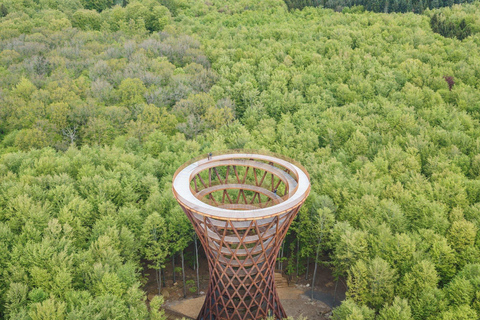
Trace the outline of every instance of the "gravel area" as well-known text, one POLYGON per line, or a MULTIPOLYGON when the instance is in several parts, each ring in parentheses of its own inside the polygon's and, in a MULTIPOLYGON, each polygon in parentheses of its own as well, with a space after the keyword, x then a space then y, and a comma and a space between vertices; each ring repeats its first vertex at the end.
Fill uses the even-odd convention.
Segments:
MULTIPOLYGON (((296 319, 302 317, 312 320, 321 320, 328 319, 327 316, 331 310, 329 306, 321 301, 316 300, 312 301, 304 294, 305 289, 301 287, 291 286, 292 287, 278 288, 277 290, 282 304, 288 316, 292 317, 296 319)), ((204 302, 205 296, 200 296, 200 297, 167 302, 164 306, 171 319, 175 319, 175 315, 184 315, 195 320, 204 302)))

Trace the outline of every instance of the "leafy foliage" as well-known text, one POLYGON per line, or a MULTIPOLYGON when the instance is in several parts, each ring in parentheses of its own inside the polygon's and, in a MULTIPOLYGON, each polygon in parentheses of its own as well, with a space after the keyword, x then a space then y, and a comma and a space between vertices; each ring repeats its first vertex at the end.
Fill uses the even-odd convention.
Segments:
POLYGON ((349 12, 355 12, 362 11, 364 7, 368 11, 389 13, 396 12, 400 12, 404 13, 409 12, 421 13, 427 9, 435 9, 445 7, 451 7, 453 4, 470 3, 474 1, 470 0, 462 0, 458 1, 444 0, 430 0, 426 1, 418 0, 411 1, 407 0, 392 1, 386 0, 355 0, 351 1, 341 0, 284 0, 289 9, 302 9, 306 7, 321 7, 333 9, 337 11, 349 12))
POLYGON ((450 21, 447 22, 444 17, 435 13, 431 18, 430 23, 432 30, 436 33, 440 34, 445 37, 449 37, 451 38, 455 37, 460 40, 464 39, 471 35, 471 28, 467 24, 465 19, 462 19, 458 25, 450 21))
MULTIPOLYGON (((306 166, 312 180, 312 197, 308 199, 285 243, 286 259, 299 258, 299 264, 326 257, 336 276, 347 276, 348 298, 333 313, 333 319, 476 319, 480 313, 479 274, 480 180, 480 49, 480 6, 479 2, 416 14, 376 14, 357 7, 341 12, 318 8, 288 11, 284 1, 135 1, 90 7, 79 1, 0 1, 6 13, 0 20, 0 314, 7 319, 62 317, 70 319, 111 318, 125 319, 160 318, 161 297, 151 301, 147 311, 139 269, 143 258, 160 271, 168 257, 183 251, 193 240, 193 231, 171 194, 171 175, 182 163, 199 154, 229 148, 267 149, 295 158, 306 166), (464 20, 472 35, 444 37, 433 32, 429 23, 435 14, 458 26, 464 20)), ((295 264, 288 261, 288 272, 295 272, 295 264)), ((384 3, 378 3, 378 11, 384 11, 384 3)))
MULTIPOLYGON (((139 319, 147 316, 144 293, 139 290, 140 282, 139 272, 141 256, 160 263, 170 248, 168 234, 161 232, 163 220, 157 212, 168 212, 164 203, 174 201, 172 196, 162 200, 158 199, 158 190, 162 187, 160 180, 165 172, 161 169, 167 162, 147 156, 134 155, 117 148, 84 147, 80 150, 72 148, 61 154, 49 148, 27 153, 6 154, 0 159, 1 175, 1 203, 2 211, 0 224, 2 249, 1 298, 3 312, 8 319, 16 319, 26 312, 33 318, 91 318, 99 313, 105 318, 139 319)), ((175 211, 165 217, 169 224, 176 219, 179 212, 175 211)), ((171 165, 180 165, 177 160, 171 165)), ((180 139, 179 144, 187 143, 180 139)))

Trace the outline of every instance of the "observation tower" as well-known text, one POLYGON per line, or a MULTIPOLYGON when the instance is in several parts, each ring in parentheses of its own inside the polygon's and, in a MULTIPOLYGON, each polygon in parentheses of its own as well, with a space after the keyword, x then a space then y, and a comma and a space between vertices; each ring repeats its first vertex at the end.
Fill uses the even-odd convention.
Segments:
POLYGON ((310 191, 309 175, 303 167, 279 156, 242 150, 235 153, 225 153, 206 156, 189 162, 178 169, 173 178, 173 194, 193 225, 207 256, 209 266, 210 280, 204 304, 197 319, 201 320, 234 319, 263 319, 270 315, 277 319, 287 318, 285 312, 279 301, 274 282, 274 268, 278 251, 290 225, 310 191))

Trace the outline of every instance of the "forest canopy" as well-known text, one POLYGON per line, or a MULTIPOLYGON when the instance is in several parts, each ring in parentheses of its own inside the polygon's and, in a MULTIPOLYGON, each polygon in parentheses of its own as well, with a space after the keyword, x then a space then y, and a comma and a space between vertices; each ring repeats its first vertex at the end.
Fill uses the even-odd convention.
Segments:
POLYGON ((336 11, 351 12, 366 10, 376 12, 390 13, 395 12, 400 12, 404 13, 409 12, 422 13, 426 10, 431 9, 436 9, 444 7, 449 7, 455 4, 471 3, 475 0, 405 0, 397 0, 393 1, 385 0, 323 0, 284 0, 287 6, 291 10, 298 9, 302 9, 306 7, 320 7, 332 9, 336 11))
POLYGON ((161 319, 161 297, 145 305, 143 262, 161 271, 170 259, 194 242, 193 230, 171 194, 172 175, 181 164, 195 156, 218 150, 243 148, 273 151, 297 159, 311 175, 312 193, 291 228, 282 251, 286 274, 304 274, 308 260, 326 264, 348 283, 347 298, 333 313, 333 319, 479 319, 480 311, 480 2, 447 7, 425 6, 423 13, 375 13, 365 5, 336 11, 317 7, 290 10, 283 0, 198 1, 179 0, 112 1, 108 0, 28 1, 0 0, 0 317, 8 319, 88 319, 161 319))

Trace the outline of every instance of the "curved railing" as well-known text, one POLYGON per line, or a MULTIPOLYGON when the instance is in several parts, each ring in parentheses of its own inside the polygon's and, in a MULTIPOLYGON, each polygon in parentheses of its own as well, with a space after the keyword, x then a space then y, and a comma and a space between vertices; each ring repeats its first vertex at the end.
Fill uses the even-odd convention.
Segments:
MULTIPOLYGON (((297 161, 293 159, 280 154, 265 150, 249 149, 228 149, 224 150, 211 151, 212 155, 213 156, 232 154, 254 154, 270 156, 278 158, 284 160, 293 164, 305 173, 310 180, 310 177, 306 169, 297 161)), ((179 173, 185 168, 191 164, 203 159, 208 158, 209 153, 205 153, 197 156, 186 162, 178 168, 175 172, 173 176, 173 181, 179 173)))
MULTIPOLYGON (((280 155, 276 155, 272 152, 252 150, 240 150, 232 149, 232 150, 212 152, 212 158, 208 160, 208 154, 198 156, 182 165, 175 173, 173 179, 172 191, 177 201, 184 203, 192 211, 208 217, 222 218, 241 221, 248 219, 259 219, 278 215, 302 204, 308 195, 310 189, 309 176, 304 167, 297 162, 280 155), (245 166, 249 167, 253 167, 255 162, 262 163, 262 166, 267 164, 279 169, 288 176, 287 180, 291 179, 291 187, 288 193, 280 198, 265 202, 256 209, 246 209, 216 208, 216 204, 200 199, 196 197, 191 185, 192 178, 193 173, 200 172, 204 169, 217 165, 228 164, 228 160, 239 160, 241 159, 252 159, 251 163, 245 162, 245 166)), ((290 181, 286 186, 290 185, 290 181)))

